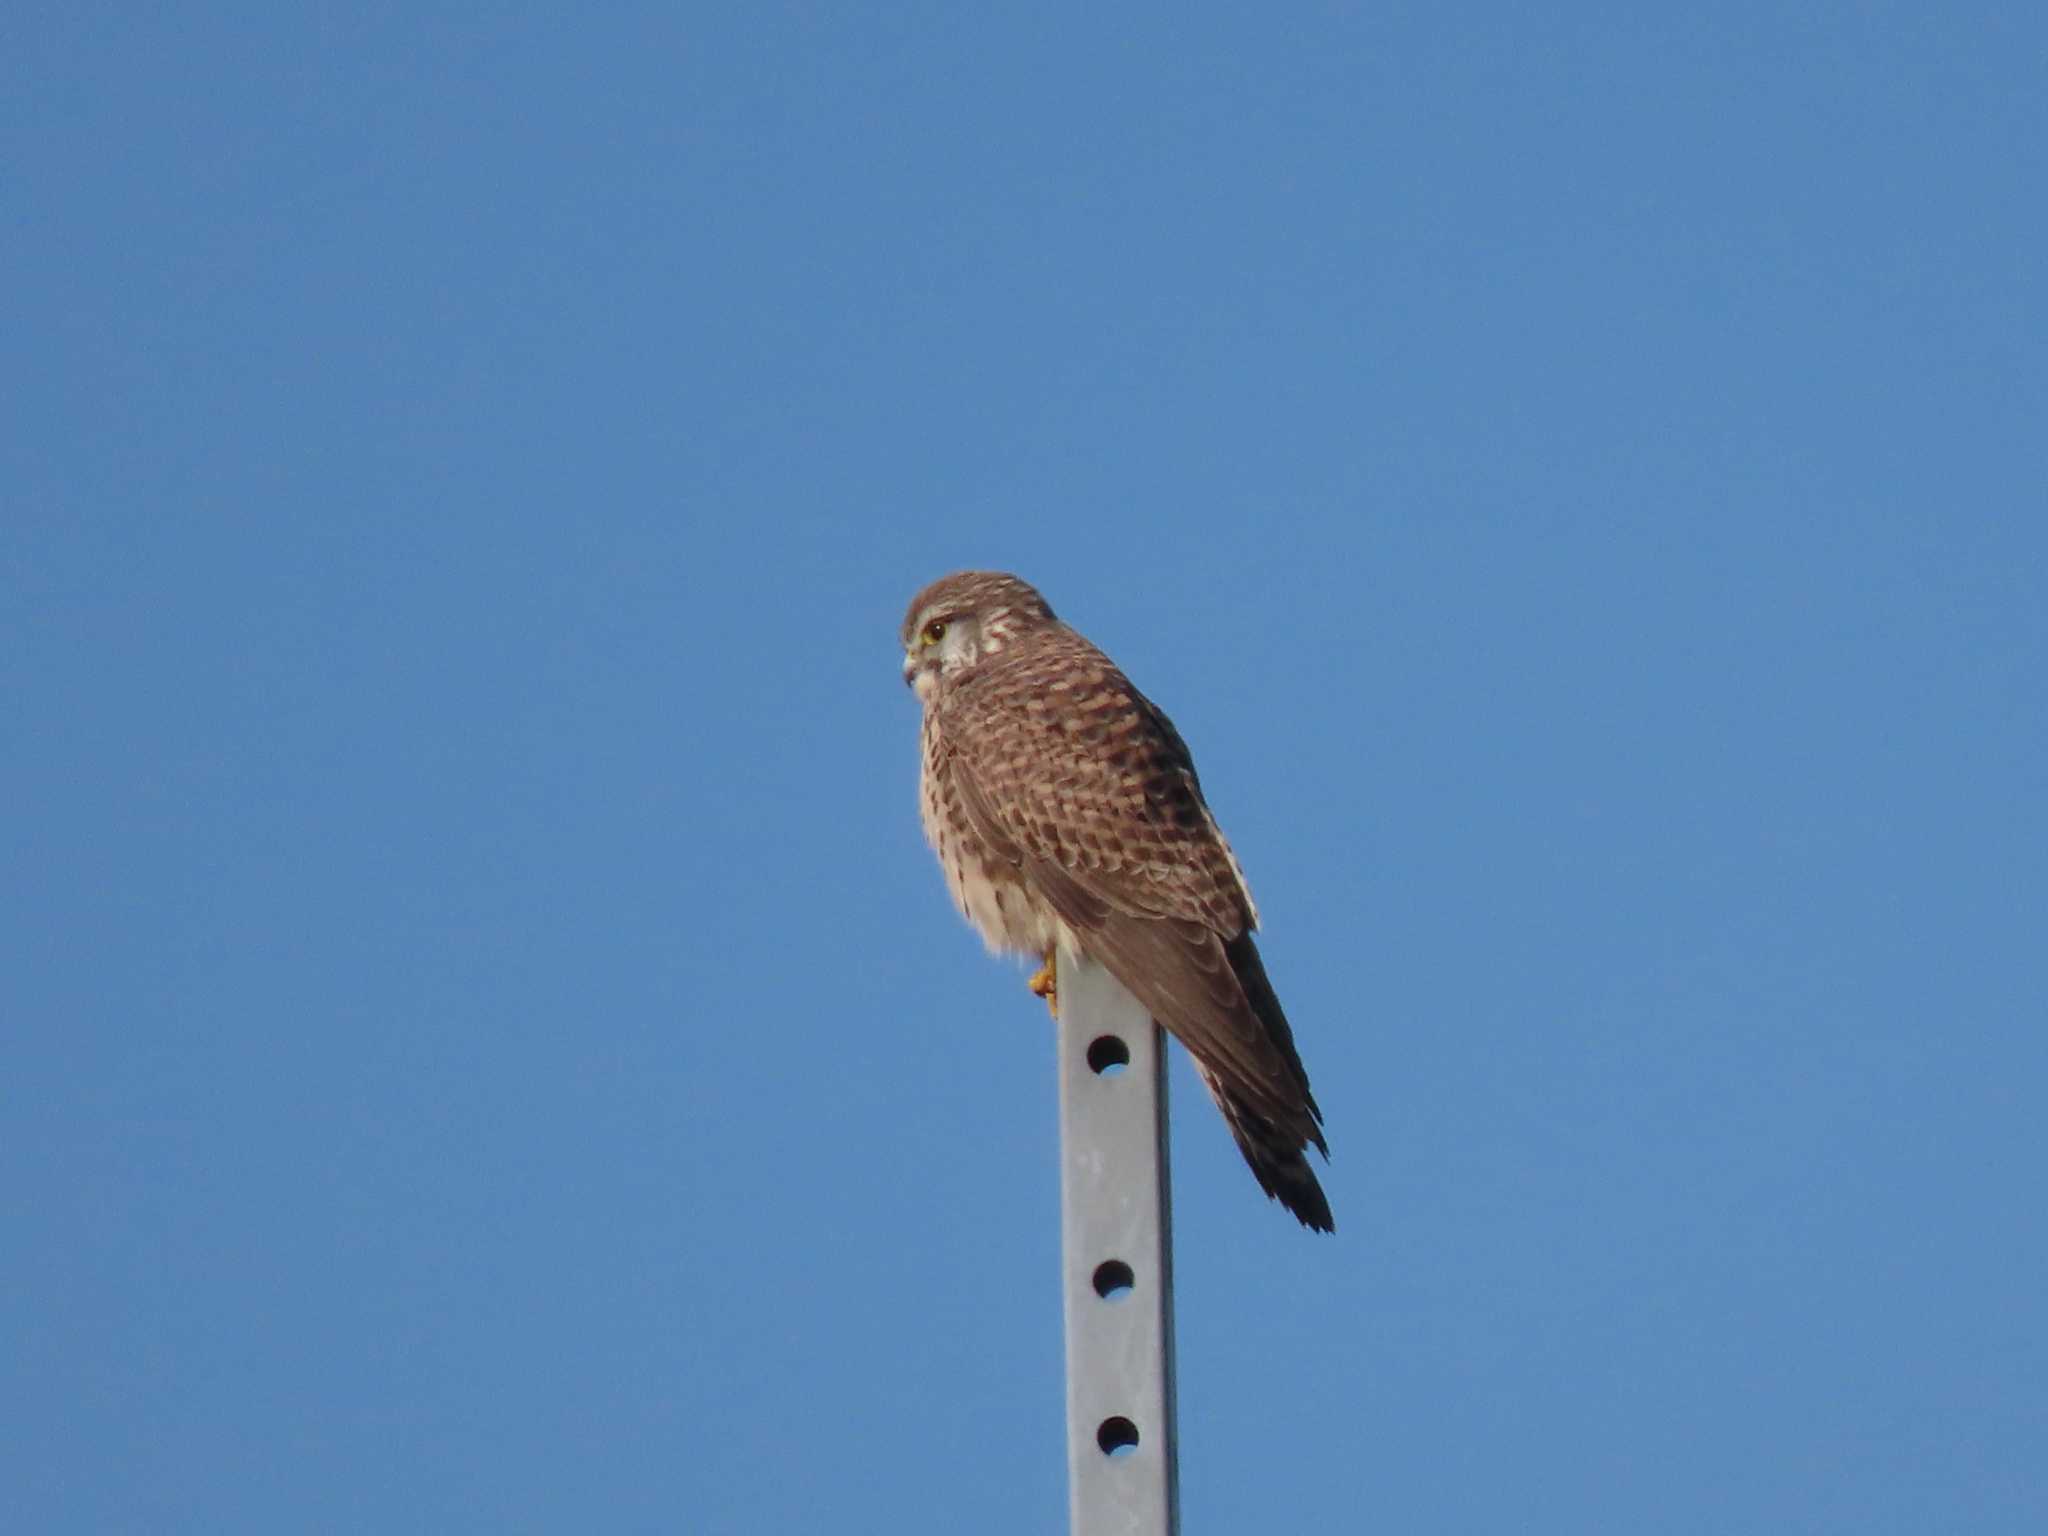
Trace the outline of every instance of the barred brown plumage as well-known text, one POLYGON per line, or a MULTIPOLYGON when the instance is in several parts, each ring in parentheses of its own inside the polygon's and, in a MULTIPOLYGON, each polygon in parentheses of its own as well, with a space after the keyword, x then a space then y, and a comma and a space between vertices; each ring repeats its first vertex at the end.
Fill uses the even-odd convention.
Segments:
POLYGON ((923 704, 921 796, 925 829, 958 906, 992 949, 1045 955, 1065 936, 1076 951, 1105 966, 1188 1050, 1262 1188, 1313 1230, 1334 1230, 1329 1207, 1304 1150, 1312 1144, 1327 1158, 1322 1115, 1252 936, 1259 917, 1241 870, 1207 805, 1188 749, 1168 718, 1095 646, 1059 619, 1034 587, 1004 572, 960 572, 933 583, 913 598, 903 624, 904 674, 923 704))

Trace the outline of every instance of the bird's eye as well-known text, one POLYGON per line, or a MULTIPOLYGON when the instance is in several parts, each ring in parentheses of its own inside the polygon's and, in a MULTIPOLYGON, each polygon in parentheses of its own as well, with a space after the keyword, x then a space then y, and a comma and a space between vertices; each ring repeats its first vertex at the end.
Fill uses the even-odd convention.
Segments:
POLYGON ((933 620, 924 627, 923 634, 924 643, 928 645, 935 645, 943 639, 948 627, 946 620, 933 620))

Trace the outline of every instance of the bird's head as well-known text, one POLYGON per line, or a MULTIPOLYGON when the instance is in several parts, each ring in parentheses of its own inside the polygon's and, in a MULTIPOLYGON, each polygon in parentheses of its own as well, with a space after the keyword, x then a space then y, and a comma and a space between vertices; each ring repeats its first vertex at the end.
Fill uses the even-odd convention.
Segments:
POLYGON ((1053 612, 1040 594, 1026 582, 1007 573, 970 571, 945 576, 922 590, 910 603, 902 630, 904 678, 928 708, 940 693, 979 663, 1030 630, 1055 621, 1053 612))

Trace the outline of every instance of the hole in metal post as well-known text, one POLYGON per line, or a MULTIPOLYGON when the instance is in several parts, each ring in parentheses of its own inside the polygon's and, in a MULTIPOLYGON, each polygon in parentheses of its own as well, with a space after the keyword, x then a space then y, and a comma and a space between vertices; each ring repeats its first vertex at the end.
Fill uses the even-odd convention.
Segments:
POLYGON ((1086 1054, 1087 1063, 1096 1074, 1107 1076, 1116 1074, 1128 1065, 1131 1059, 1128 1045, 1120 1037, 1103 1034, 1089 1044, 1086 1054))
POLYGON ((1139 1433, 1137 1427, 1128 1419, 1117 1415, 1106 1419, 1099 1425, 1097 1435, 1098 1444, 1104 1454, 1113 1458, 1133 1454, 1139 1443, 1139 1433))
POLYGON ((1097 1295, 1106 1300, 1120 1300, 1129 1294, 1134 1284, 1134 1274, 1130 1266, 1119 1260, 1109 1260, 1098 1266, 1093 1273, 1092 1282, 1097 1295))

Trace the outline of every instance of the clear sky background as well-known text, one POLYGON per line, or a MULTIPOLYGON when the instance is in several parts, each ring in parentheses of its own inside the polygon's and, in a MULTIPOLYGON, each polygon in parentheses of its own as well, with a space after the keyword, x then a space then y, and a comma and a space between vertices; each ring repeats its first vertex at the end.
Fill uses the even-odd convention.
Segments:
POLYGON ((2048 1528, 2047 776, 2048 22, 2039 6, 706 7, 15 5, 0 22, 0 804, 0 1529, 25 1532, 1051 1532, 1064 1522, 1054 1074, 1044 1010, 951 911, 916 825, 915 702, 899 681, 896 625, 919 585, 967 564, 1021 571, 1177 718, 1265 911, 1268 959, 1328 1116, 1336 1236, 1312 1238, 1260 1196, 1182 1061, 1174 1078, 1184 1524, 1187 1531, 2034 1532, 2048 1528))

